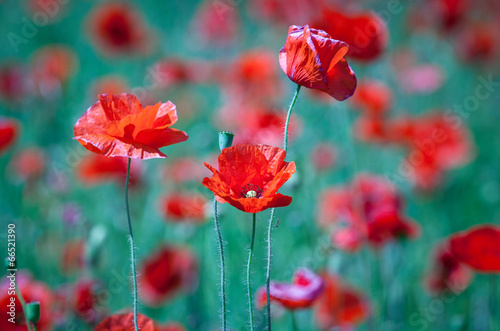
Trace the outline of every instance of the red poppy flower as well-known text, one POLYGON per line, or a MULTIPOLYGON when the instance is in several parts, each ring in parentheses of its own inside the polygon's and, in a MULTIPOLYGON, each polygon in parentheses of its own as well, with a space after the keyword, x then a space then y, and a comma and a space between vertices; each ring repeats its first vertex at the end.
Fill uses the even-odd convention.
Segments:
MULTIPOLYGON (((278 283, 271 280, 270 287, 270 295, 271 301, 277 302, 288 309, 300 309, 310 307, 322 293, 324 289, 324 283, 321 277, 306 268, 301 268, 296 271, 293 277, 292 284, 284 283, 278 283)), ((258 304, 261 308, 266 304, 267 300, 266 293, 266 288, 263 287, 258 290, 258 304)))
POLYGON ((14 155, 9 165, 16 175, 23 180, 29 180, 38 178, 45 170, 45 157, 41 149, 37 148, 27 148, 14 155))
POLYGON ((389 134, 387 126, 387 120, 382 117, 366 116, 362 116, 355 121, 354 127, 354 131, 355 135, 359 140, 371 143, 380 143, 384 144, 390 142, 389 138, 389 134))
POLYGON ((70 77, 77 67, 77 58, 73 51, 65 46, 55 45, 51 45, 49 46, 45 46, 36 52, 33 59, 33 72, 34 80, 38 87, 39 92, 43 95, 50 93, 59 88, 61 84, 65 83, 70 77))
POLYGON ((182 183, 192 181, 199 181, 203 180, 204 176, 207 172, 207 169, 195 158, 186 157, 184 158, 174 159, 166 165, 163 172, 163 176, 166 181, 172 181, 176 183, 182 183))
POLYGON ((379 247, 389 241, 400 237, 413 238, 419 236, 419 228, 417 224, 403 215, 401 197, 394 187, 388 183, 383 178, 371 175, 361 174, 348 186, 326 190, 320 200, 318 220, 320 225, 327 228, 333 226, 332 240, 337 247, 349 251, 353 251, 359 248, 364 241, 375 247, 379 247))
POLYGON ((104 94, 99 96, 99 101, 88 109, 75 125, 75 138, 87 149, 93 152, 107 156, 119 156, 142 159, 166 157, 158 148, 185 141, 189 138, 185 132, 170 128, 177 120, 176 106, 170 101, 143 108, 135 96, 128 94, 112 95, 104 94))
POLYGON ((247 213, 257 213, 266 209, 271 208, 288 206, 292 201, 291 197, 282 195, 276 192, 289 179, 296 169, 294 162, 285 162, 286 152, 282 149, 266 145, 237 145, 232 147, 223 149, 218 159, 219 171, 206 163, 206 167, 213 172, 212 178, 204 178, 203 184, 214 193, 217 200, 222 203, 227 202, 233 206, 247 213))
POLYGON ((380 117, 388 111, 392 105, 392 92, 390 88, 382 82, 373 80, 360 81, 357 87, 355 95, 351 99, 353 107, 362 111, 364 116, 380 117))
POLYGON ((109 75, 107 76, 101 77, 93 83, 90 94, 91 96, 102 94, 119 94, 129 90, 129 87, 124 78, 120 76, 109 75))
POLYGON ((300 0, 255 0, 247 3, 250 7, 250 12, 255 19, 260 21, 264 20, 272 24, 286 25, 287 26, 292 22, 296 22, 300 24, 306 24, 312 20, 321 10, 324 0, 310 0, 306 1, 300 0))
MULTIPOLYGON (((87 185, 94 185, 108 181, 115 181, 121 185, 125 182, 127 171, 127 158, 115 157, 111 158, 98 154, 89 154, 84 157, 78 165, 76 171, 81 182, 87 185)), ((140 171, 138 163, 132 162, 130 176, 130 184, 134 185, 140 180, 139 175, 140 171)))
POLYGON ((479 64, 486 63, 490 63, 498 58, 500 51, 500 25, 498 21, 490 22, 485 22, 470 24, 460 32, 455 41, 455 47, 458 54, 461 59, 466 62, 475 62, 479 64))
POLYGON ((333 39, 329 34, 323 31, 310 28, 307 24, 306 26, 290 26, 285 46, 280 50, 279 57, 280 66, 287 76, 295 83, 306 87, 323 91, 339 101, 342 101, 352 96, 356 88, 356 78, 354 73, 344 58, 350 47, 345 42, 333 39))
POLYGON ((316 22, 311 25, 316 28, 324 31, 337 40, 341 40, 349 45, 349 52, 346 54, 354 59, 368 61, 374 60, 379 57, 386 48, 388 44, 389 34, 387 26, 385 22, 379 15, 374 12, 363 12, 352 15, 344 13, 335 9, 324 8, 322 11, 322 17, 316 22))
POLYGON ((450 250, 454 257, 478 272, 491 273, 500 273, 500 249, 499 245, 500 239, 500 227, 492 224, 483 224, 471 228, 453 235, 450 239, 450 250))
POLYGON ((82 240, 77 240, 71 241, 65 243, 62 256, 61 263, 61 267, 62 271, 66 274, 74 272, 80 272, 84 264, 85 258, 85 242, 82 240))
MULTIPOLYGON (((110 316, 105 319, 98 324, 94 329, 94 331, 127 331, 134 330, 134 313, 127 313, 125 314, 118 314, 110 316)), ((141 331, 155 331, 155 326, 152 320, 146 316, 138 313, 138 325, 141 331)))
POLYGON ((328 143, 321 143, 316 145, 313 150, 311 156, 312 162, 315 167, 318 171, 325 171, 331 168, 335 165, 337 158, 337 152, 336 148, 328 143))
MULTIPOLYGON (((48 286, 44 283, 33 280, 30 276, 25 273, 18 271, 16 275, 16 283, 26 303, 33 302, 40 302, 40 318, 37 324, 37 330, 42 331, 48 331, 53 330, 52 306, 54 297, 48 286)), ((3 277, 0 283, 0 314, 3 316, 0 319, 0 330, 19 331, 25 331, 27 328, 24 313, 21 305, 19 299, 16 294, 13 296, 9 294, 10 279, 3 277), (11 302, 11 298, 15 298, 15 317, 8 314, 11 310, 8 306, 11 302), (7 320, 12 317, 14 317, 15 323, 12 323, 7 320)))
POLYGON ((86 279, 80 279, 73 287, 71 302, 73 311, 82 319, 87 323, 92 324, 102 319, 102 311, 96 307, 101 304, 99 296, 97 294, 97 290, 103 285, 96 280, 86 279))
POLYGON ((315 311, 315 320, 318 326, 324 330, 328 330, 334 327, 351 327, 363 321, 368 317, 370 309, 368 303, 364 297, 355 290, 343 284, 336 276, 326 274, 322 275, 325 284, 325 288, 322 295, 318 300, 315 311))
POLYGON ((5 118, 0 118, 0 154, 6 150, 14 143, 17 138, 19 134, 19 125, 17 121, 13 119, 5 118))
POLYGON ((88 23, 88 27, 93 38, 98 46, 106 53, 111 55, 122 54, 129 54, 146 53, 151 50, 151 44, 149 33, 145 27, 142 18, 138 15, 138 11, 128 4, 121 2, 111 2, 101 4, 91 13, 88 23))
POLYGON ((195 257, 188 249, 169 246, 163 246, 145 261, 142 270, 141 294, 145 303, 151 306, 157 306, 173 296, 183 289, 195 287, 197 280, 197 263, 195 257))
POLYGON ((438 294, 444 290, 449 290, 455 293, 461 292, 468 287, 472 279, 473 275, 470 269, 453 256, 449 250, 448 243, 444 245, 440 245, 435 251, 433 255, 432 268, 426 280, 426 284, 429 291, 434 294, 438 294))
POLYGON ((203 195, 199 194, 180 193, 176 193, 171 195, 166 196, 161 199, 161 206, 165 219, 169 221, 177 222, 200 223, 204 222, 207 216, 205 211, 208 201, 203 195))

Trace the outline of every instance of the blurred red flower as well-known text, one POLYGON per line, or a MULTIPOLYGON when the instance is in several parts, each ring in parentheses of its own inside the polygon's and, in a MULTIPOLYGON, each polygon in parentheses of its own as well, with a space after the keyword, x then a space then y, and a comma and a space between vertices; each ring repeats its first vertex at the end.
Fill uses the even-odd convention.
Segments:
POLYGON ((423 64, 421 65, 414 65, 398 70, 398 80, 405 92, 412 94, 416 93, 425 94, 429 94, 437 90, 442 86, 444 78, 442 71, 439 66, 428 64, 423 64))
POLYGON ((306 25, 304 26, 290 26, 286 43, 279 53, 279 60, 281 68, 290 79, 297 84, 310 88, 320 90, 328 94, 337 100, 342 101, 352 96, 356 88, 356 78, 354 73, 344 58, 350 47, 345 42, 333 39, 329 34, 321 30, 313 29, 306 25))
POLYGON ((356 92, 350 100, 354 108, 360 109, 365 117, 366 116, 379 117, 385 114, 392 106, 392 91, 386 84, 380 81, 372 80, 359 81, 356 92))
POLYGON ((49 94, 60 88, 60 85, 65 83, 76 70, 78 60, 76 55, 70 48, 60 45, 48 45, 37 50, 33 58, 32 71, 34 80, 40 93, 43 95, 49 94))
POLYGON ((9 166, 19 178, 25 181, 35 179, 41 176, 45 169, 45 156, 43 152, 40 148, 33 147, 24 149, 14 155, 11 160, 9 166))
POLYGON ((186 248, 175 247, 166 245, 159 248, 154 254, 147 258, 142 267, 141 273, 142 277, 141 286, 141 294, 144 301, 147 305, 154 306, 158 306, 176 294, 183 289, 191 288, 195 286, 197 282, 197 271, 198 267, 195 256, 186 248))
POLYGON ((434 294, 438 294, 445 290, 449 290, 455 293, 459 293, 465 290, 469 285, 472 279, 473 275, 470 269, 453 256, 449 250, 448 242, 438 246, 433 255, 432 266, 429 274, 426 279, 426 284, 429 291, 434 294))
POLYGON ((328 170, 334 166, 337 160, 337 152, 336 147, 328 143, 324 142, 316 145, 312 151, 311 155, 311 159, 314 166, 318 171, 324 171, 328 170))
POLYGON ((0 69, 0 98, 7 101, 11 101, 20 100, 24 96, 28 89, 28 76, 25 72, 24 68, 20 64, 14 63, 9 63, 1 66, 0 69))
POLYGON ((72 308, 76 315, 87 323, 92 324, 97 322, 102 319, 104 312, 102 307, 98 307, 101 303, 98 294, 98 289, 103 286, 99 281, 91 279, 80 279, 73 287, 71 301, 72 308))
POLYGON ((324 330, 329 330, 334 327, 351 327, 365 320, 368 316, 370 312, 368 303, 362 295, 350 287, 345 285, 335 276, 327 274, 322 274, 325 285, 325 289, 318 300, 315 311, 315 320, 318 326, 324 330))
POLYGON ((88 27, 91 35, 97 44, 105 53, 110 55, 125 54, 141 54, 148 53, 151 49, 152 42, 151 42, 150 33, 146 28, 142 19, 138 13, 137 9, 126 3, 122 2, 109 2, 100 4, 91 12, 88 22, 88 27))
POLYGON ((90 95, 94 96, 101 94, 119 94, 130 89, 124 78, 120 76, 109 75, 101 77, 92 84, 90 95))
POLYGON ((74 129, 76 139, 87 149, 93 152, 107 156, 120 156, 141 159, 145 159, 167 157, 158 148, 185 141, 189 138, 185 132, 170 128, 177 120, 176 106, 170 101, 143 108, 135 96, 128 94, 113 95, 103 94, 99 96, 99 101, 89 108, 77 122, 74 129))
POLYGON ((204 45, 226 46, 232 44, 238 36, 239 24, 238 7, 233 5, 219 3, 211 0, 207 0, 200 5, 194 18, 192 28, 199 36, 204 45))
POLYGON ((355 121, 354 128, 354 134, 359 140, 371 143, 385 143, 389 142, 389 134, 387 126, 387 119, 383 117, 375 116, 362 116, 355 121))
POLYGON ((469 266, 476 271, 487 273, 500 273, 500 226, 489 224, 481 224, 473 227, 467 230, 452 235, 449 240, 450 246, 450 250, 454 257, 463 263, 469 266))
POLYGON ((248 213, 257 213, 269 208, 288 206, 292 201, 291 197, 277 193, 280 187, 289 179, 296 169, 294 162, 285 162, 286 152, 282 149, 266 145, 238 145, 223 149, 218 159, 219 171, 206 163, 204 165, 213 172, 212 178, 204 178, 203 184, 214 193, 217 200, 221 203, 227 202, 238 209, 248 213))
MULTIPOLYGON (((271 301, 277 302, 281 305, 288 309, 300 309, 307 308, 314 304, 314 303, 322 293, 324 289, 324 283, 321 277, 306 268, 301 268, 296 271, 293 277, 292 284, 275 282, 271 280, 270 287, 270 295, 271 301)), ((265 306, 267 302, 267 292, 265 287, 261 287, 257 292, 257 305, 261 307, 265 306)))
POLYGON ((366 61, 370 61, 378 58, 387 47, 389 39, 389 34, 387 26, 384 20, 376 13, 371 11, 357 13, 352 15, 333 8, 323 8, 321 18, 311 25, 315 28, 322 30, 329 34, 333 38, 343 41, 349 45, 349 50, 347 55, 355 59, 366 61))
POLYGON ((265 20, 272 24, 282 24, 288 26, 292 22, 296 22, 299 24, 306 24, 312 20, 321 10, 324 0, 310 0, 306 1, 302 0, 255 0, 247 3, 250 7, 250 13, 258 20, 265 20))
POLYGON ((402 198, 393 186, 381 177, 365 174, 359 174, 349 186, 325 190, 320 199, 318 221, 321 226, 327 228, 333 225, 332 241, 337 247, 349 251, 356 251, 364 241, 375 247, 379 247, 387 242, 401 237, 408 238, 416 238, 419 234, 419 228, 417 224, 402 214, 402 198))
POLYGON ((197 159, 189 157, 185 157, 172 160, 166 165, 164 169, 163 174, 164 179, 168 181, 172 181, 176 183, 182 183, 192 181, 199 181, 203 180, 204 176, 207 172, 207 169, 197 159))
POLYGON ((17 120, 12 119, 8 118, 0 117, 0 153, 5 151, 15 142, 18 137, 20 129, 20 126, 17 120))
POLYGON ((160 325, 157 323, 155 323, 155 330, 153 331, 186 331, 186 330, 181 324, 173 322, 171 322, 166 324, 160 325))
MULTIPOLYGON (((77 175, 81 182, 87 185, 95 185, 109 181, 115 181, 121 185, 125 182, 127 171, 127 159, 122 157, 108 157, 98 154, 89 154, 82 158, 81 162, 78 165, 76 171, 77 175)), ((139 164, 135 162, 132 162, 130 176, 130 184, 133 185, 137 184, 140 179, 140 173, 139 164)))
POLYGON ((204 195, 192 193, 180 193, 176 192, 175 194, 171 194, 162 198, 161 201, 161 209, 166 220, 180 223, 184 222, 197 224, 204 222, 207 216, 205 211, 208 202, 204 195))
POLYGON ((479 64, 488 63, 496 60, 500 52, 500 25, 498 21, 489 22, 487 21, 482 21, 479 23, 471 23, 462 29, 455 40, 455 47, 458 54, 461 59, 466 62, 474 62, 479 64))
MULTIPOLYGON (((40 302, 40 318, 37 324, 37 330, 42 331, 49 331, 53 329, 52 305, 54 297, 49 287, 44 283, 34 280, 27 274, 19 270, 16 275, 16 283, 26 303, 35 302, 40 302)), ((18 297, 9 294, 11 285, 10 279, 3 276, 0 285, 0 314, 3 316, 0 319, 0 330, 19 331, 25 331, 27 328, 24 313, 18 297), (10 308, 8 306, 13 296, 15 298, 15 323, 8 322, 10 308)))
MULTIPOLYGON (((134 313, 126 313, 124 314, 118 314, 110 316, 105 319, 98 324, 94 329, 94 331, 127 331, 134 330, 134 313)), ((146 316, 138 313, 138 324, 141 331, 155 331, 155 326, 152 320, 146 316)))
POLYGON ((69 241, 64 244, 63 252, 61 259, 61 268, 63 273, 67 274, 75 272, 81 272, 83 266, 85 261, 85 242, 82 240, 72 240, 74 241, 69 241))

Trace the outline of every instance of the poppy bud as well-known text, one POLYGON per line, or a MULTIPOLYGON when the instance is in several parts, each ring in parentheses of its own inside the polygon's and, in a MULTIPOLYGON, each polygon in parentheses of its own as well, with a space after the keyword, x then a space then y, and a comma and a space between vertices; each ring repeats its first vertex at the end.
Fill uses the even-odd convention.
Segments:
POLYGON ((232 132, 228 131, 220 131, 218 135, 219 135, 219 146, 221 151, 225 148, 231 147, 233 141, 234 135, 232 132))
POLYGON ((31 302, 26 305, 26 312, 25 317, 26 315, 26 320, 35 324, 39 321, 40 317, 40 303, 38 302, 31 302))

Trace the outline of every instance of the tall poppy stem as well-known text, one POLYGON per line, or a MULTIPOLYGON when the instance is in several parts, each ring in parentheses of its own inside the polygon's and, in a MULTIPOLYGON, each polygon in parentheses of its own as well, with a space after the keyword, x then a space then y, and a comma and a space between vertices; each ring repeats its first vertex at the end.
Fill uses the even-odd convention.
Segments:
POLYGON ((227 327, 226 318, 226 304, 225 281, 225 264, 223 246, 223 241, 221 233, 220 226, 218 218, 217 205, 217 201, 214 197, 214 221, 219 243, 220 263, 221 289, 222 311, 223 316, 222 325, 222 331, 226 331, 227 327))
MULTIPOLYGON (((24 299, 17 285, 17 281, 15 287, 15 288, 17 295, 22 307, 24 313, 25 311, 26 313, 26 304, 24 299)), ((26 321, 28 331, 31 331, 31 326, 30 328, 31 323, 28 321, 26 321)))
POLYGON ((135 252, 135 246, 133 236, 132 226, 131 222, 129 206, 128 190, 130 177, 131 162, 131 158, 128 158, 127 173, 125 187, 125 199, 126 209, 129 231, 129 237, 131 256, 131 264, 133 284, 133 305, 134 321, 135 331, 139 331, 138 324, 138 319, 137 312, 138 308, 137 289, 136 263, 135 252))
POLYGON ((250 322, 250 326, 252 331, 254 330, 253 315, 253 305, 252 294, 250 277, 251 275, 251 264, 253 255, 254 243, 255 236, 256 222, 256 213, 253 213, 252 228, 251 241, 250 245, 248 261, 247 268, 247 278, 248 294, 249 306, 250 322))
POLYGON ((292 328, 293 331, 297 331, 299 330, 297 324, 295 311, 293 310, 289 311, 291 312, 292 328))
POLYGON ((497 278, 498 276, 494 274, 490 274, 492 275, 489 275, 489 295, 490 317, 490 330, 498 330, 498 328, 496 316, 497 298, 496 300, 497 292, 497 278))
MULTIPOLYGON (((270 280, 271 258, 271 237, 272 225, 274 221, 275 213, 275 208, 271 209, 271 213, 268 225, 267 242, 268 245, 267 250, 267 259, 266 282, 266 293, 267 301, 266 305, 267 315, 267 321, 268 331, 271 331, 271 311, 270 288, 270 280)), ((302 85, 297 85, 297 87, 288 110, 285 125, 284 137, 283 148, 286 153, 288 146, 288 139, 289 125, 292 111, 298 97, 302 85)))

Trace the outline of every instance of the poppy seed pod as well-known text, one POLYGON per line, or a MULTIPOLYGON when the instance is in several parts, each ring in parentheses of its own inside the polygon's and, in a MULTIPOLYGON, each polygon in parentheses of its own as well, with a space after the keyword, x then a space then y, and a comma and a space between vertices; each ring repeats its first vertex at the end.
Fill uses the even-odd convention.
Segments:
POLYGON ((38 302, 31 302, 26 305, 26 313, 25 315, 27 320, 35 324, 39 321, 40 317, 40 303, 38 302))

